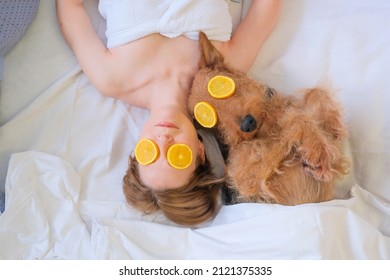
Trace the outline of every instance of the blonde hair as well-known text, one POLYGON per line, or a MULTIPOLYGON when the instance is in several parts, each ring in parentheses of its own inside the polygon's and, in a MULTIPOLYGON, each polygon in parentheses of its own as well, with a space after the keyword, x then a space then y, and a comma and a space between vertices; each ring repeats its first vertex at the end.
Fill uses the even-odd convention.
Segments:
POLYGON ((160 191, 156 191, 143 184, 139 176, 138 168, 138 162, 130 155, 128 169, 123 179, 123 190, 128 203, 144 213, 150 214, 155 212, 161 210, 166 217, 177 224, 191 226, 199 224, 209 220, 215 216, 219 208, 219 191, 224 180, 212 174, 211 170, 211 166, 207 158, 203 164, 198 158, 197 168, 187 184, 175 189, 171 189, 160 191))

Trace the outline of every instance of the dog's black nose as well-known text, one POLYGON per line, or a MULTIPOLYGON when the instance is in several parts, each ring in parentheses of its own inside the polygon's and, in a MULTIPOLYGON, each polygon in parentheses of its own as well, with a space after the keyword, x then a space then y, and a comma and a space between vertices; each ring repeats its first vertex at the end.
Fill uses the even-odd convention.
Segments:
POLYGON ((248 133, 254 131, 257 127, 257 123, 255 118, 251 115, 246 115, 242 120, 241 125, 240 127, 241 131, 248 133))

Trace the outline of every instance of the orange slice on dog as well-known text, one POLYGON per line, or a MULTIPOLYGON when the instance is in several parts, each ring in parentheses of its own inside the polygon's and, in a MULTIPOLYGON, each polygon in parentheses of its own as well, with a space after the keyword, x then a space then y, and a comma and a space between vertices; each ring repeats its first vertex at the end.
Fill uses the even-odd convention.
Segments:
POLYGON ((194 115, 199 124, 203 126, 203 127, 210 128, 214 127, 216 124, 218 119, 216 110, 215 109, 210 103, 203 101, 197 103, 194 108, 194 115))
POLYGON ((146 139, 141 139, 137 144, 135 148, 135 156, 138 163, 142 165, 147 165, 153 163, 158 158, 159 154, 159 148, 157 144, 153 141, 149 139, 145 138, 146 139))
POLYGON ((167 152, 167 159, 169 164, 174 168, 179 169, 183 169, 188 168, 192 161, 192 152, 188 145, 184 144, 175 144, 171 146, 170 147, 167 152))
POLYGON ((220 99, 227 98, 234 94, 235 90, 235 82, 230 78, 222 75, 218 75, 210 79, 210 80, 208 84, 208 91, 211 96, 215 98, 220 99))

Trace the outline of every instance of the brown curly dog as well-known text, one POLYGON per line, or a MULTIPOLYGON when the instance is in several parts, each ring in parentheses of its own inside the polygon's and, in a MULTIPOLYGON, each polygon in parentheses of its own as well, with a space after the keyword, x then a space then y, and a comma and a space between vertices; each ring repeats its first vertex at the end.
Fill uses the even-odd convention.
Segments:
POLYGON ((289 205, 325 201, 333 199, 335 179, 348 172, 349 160, 342 155, 341 144, 347 135, 347 131, 342 119, 342 108, 331 96, 327 90, 319 88, 308 89, 298 96, 288 96, 278 93, 272 89, 253 80, 243 73, 234 70, 225 65, 223 56, 214 47, 202 32, 199 39, 202 56, 200 62, 200 69, 194 80, 189 99, 189 110, 193 117, 194 105, 200 101, 207 101, 216 109, 218 117, 217 128, 221 141, 228 146, 227 171, 227 183, 238 192, 237 202, 262 202, 289 205), (207 88, 209 80, 218 74, 233 78, 236 86, 235 92, 231 97, 224 99, 216 99, 209 95, 207 88))

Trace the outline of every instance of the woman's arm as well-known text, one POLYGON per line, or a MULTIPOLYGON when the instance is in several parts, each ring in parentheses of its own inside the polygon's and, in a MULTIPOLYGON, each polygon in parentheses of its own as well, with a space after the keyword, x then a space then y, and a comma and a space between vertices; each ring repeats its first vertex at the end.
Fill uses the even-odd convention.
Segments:
POLYGON ((89 17, 83 5, 83 0, 56 0, 57 16, 60 28, 66 41, 75 54, 77 59, 86 75, 87 75, 93 85, 103 94, 111 96, 113 95, 111 86, 115 76, 114 69, 114 60, 110 53, 98 36, 90 21, 89 17))
POLYGON ((253 0, 250 8, 246 16, 237 28, 233 35, 231 40, 223 46, 221 50, 225 58, 225 62, 236 69, 246 72, 249 71, 255 60, 261 47, 276 25, 279 16, 281 4, 281 0, 253 0))

